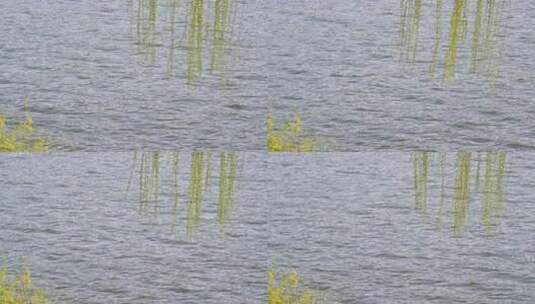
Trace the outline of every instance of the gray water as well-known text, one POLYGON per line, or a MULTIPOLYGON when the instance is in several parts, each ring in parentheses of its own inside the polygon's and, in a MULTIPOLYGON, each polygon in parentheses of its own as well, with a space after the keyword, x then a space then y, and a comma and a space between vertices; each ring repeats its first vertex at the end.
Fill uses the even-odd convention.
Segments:
POLYGON ((521 153, 361 153, 295 154, 235 153, 236 176, 230 203, 224 217, 220 218, 220 153, 202 153, 202 196, 199 215, 190 226, 192 167, 192 154, 185 151, 178 153, 74 153, 3 155, 0 159, 0 249, 11 266, 24 262, 32 268, 35 278, 61 303, 266 303, 266 271, 270 266, 295 268, 311 287, 342 303, 533 303, 535 276, 534 208, 535 162, 533 155, 521 153), (143 191, 146 184, 155 185, 145 197, 143 191), (469 172, 464 185, 460 172, 469 172), (145 184, 142 168, 149 178, 145 184), (458 189, 469 189, 466 196, 458 189), (150 165, 141 165, 144 158, 150 165))
POLYGON ((0 156, 0 257, 12 270, 28 264, 36 283, 57 303, 266 303, 267 269, 296 269, 308 286, 337 303, 535 303, 535 204, 535 159, 530 151, 535 148, 534 59, 535 4, 527 0, 473 1, 456 16, 454 4, 462 1, 366 0, 289 1, 190 0, 20 1, 0 2, 0 114, 13 123, 30 114, 39 135, 51 142, 51 154, 4 154, 0 156), (298 112, 305 135, 318 140, 329 154, 266 154, 267 119, 271 114, 278 129, 298 112), (408 152, 425 150, 452 151, 447 153, 408 152), (477 3, 498 3, 491 10, 477 3), (454 152, 497 150, 505 152, 454 152))
POLYGON ((417 50, 413 60, 403 60, 405 52, 400 36, 403 12, 399 1, 291 1, 232 1, 221 30, 216 30, 215 3, 206 0, 201 28, 195 33, 193 1, 145 1, 145 10, 139 10, 138 1, 33 1, 23 0, 0 2, 0 109, 8 118, 22 118, 25 112, 24 99, 28 99, 27 111, 40 131, 54 142, 56 150, 119 151, 136 149, 211 148, 245 151, 265 150, 267 114, 271 113, 282 124, 297 108, 308 132, 332 142, 329 150, 339 151, 436 149, 445 150, 498 148, 528 150, 535 148, 533 87, 535 7, 531 0, 505 1, 491 46, 495 52, 481 63, 491 70, 492 78, 470 72, 470 56, 475 27, 475 1, 471 1, 465 38, 460 42, 455 78, 445 83, 443 78, 452 6, 447 0, 442 10, 440 50, 434 76, 429 72, 436 42, 434 4, 426 1, 422 9, 417 50), (156 3, 152 15, 147 3, 156 3))

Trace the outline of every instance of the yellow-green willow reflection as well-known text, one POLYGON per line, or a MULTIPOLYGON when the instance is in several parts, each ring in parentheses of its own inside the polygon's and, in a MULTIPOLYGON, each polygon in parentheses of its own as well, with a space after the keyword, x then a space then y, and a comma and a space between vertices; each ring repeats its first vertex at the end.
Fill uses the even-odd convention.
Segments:
POLYGON ((131 3, 133 14, 132 21, 135 25, 135 33, 137 40, 138 52, 144 54, 143 59, 147 64, 154 64, 158 57, 159 47, 168 46, 167 54, 165 58, 167 65, 166 71, 169 76, 174 76, 178 67, 185 66, 184 72, 186 77, 187 83, 191 84, 201 79, 204 70, 208 69, 214 73, 224 72, 226 68, 227 57, 230 53, 229 45, 233 37, 233 25, 235 21, 235 0, 215 0, 214 2, 202 0, 139 0, 136 4, 131 3), (205 68, 204 61, 210 62, 205 68), (184 33, 185 37, 178 37, 184 33))
POLYGON ((441 228, 443 224, 444 204, 445 200, 445 178, 444 173, 446 158, 446 154, 441 152, 439 156, 440 158, 440 194, 439 205, 436 218, 436 228, 441 229, 441 228))
POLYGON ((221 70, 223 65, 226 43, 225 41, 227 33, 231 32, 231 16, 232 0, 215 0, 215 13, 213 25, 212 44, 211 62, 210 67, 212 71, 221 70))
POLYGON ((420 29, 422 9, 422 0, 401 0, 401 22, 400 20, 401 56, 402 60, 406 60, 410 62, 415 62, 418 46, 418 38, 420 29))
MULTIPOLYGON (((159 202, 160 188, 160 152, 151 153, 145 152, 141 153, 139 165, 139 201, 140 205, 139 208, 140 212, 147 215, 158 216, 159 208, 160 200, 159 202)), ((135 157, 137 160, 137 155, 135 157)))
POLYGON ((503 46, 502 20, 506 1, 495 0, 489 1, 477 0, 476 18, 474 24, 474 31, 472 43, 472 49, 470 67, 471 72, 481 74, 488 78, 491 83, 494 83, 498 75, 498 67, 497 63, 500 59, 503 46))
POLYGON ((233 197, 235 182, 237 171, 237 158, 235 153, 229 152, 221 152, 220 156, 220 160, 219 187, 219 192, 217 216, 219 225, 223 228, 228 217, 230 211, 232 207, 233 197))
POLYGON ((436 0, 435 15, 435 39, 434 37, 435 43, 433 49, 433 55, 430 68, 430 72, 433 77, 435 77, 436 69, 437 64, 439 60, 439 56, 442 39, 442 18, 443 0, 436 0))
POLYGON ((504 20, 503 16, 506 6, 507 0, 479 0, 475 1, 461 0, 434 0, 433 18, 427 18, 426 10, 422 8, 422 2, 415 0, 401 0, 400 43, 401 47, 400 54, 401 60, 414 64, 420 54, 419 50, 431 49, 431 57, 429 71, 432 76, 436 75, 438 66, 443 66, 443 73, 442 78, 445 83, 454 79, 459 67, 466 61, 467 71, 485 77, 491 85, 495 85, 503 46, 503 26, 504 20), (427 46, 421 44, 422 38, 420 27, 430 20, 434 20, 434 44, 427 46), (443 29, 447 30, 446 46, 443 46, 443 29), (449 16, 448 27, 444 28, 444 16, 449 16), (467 49, 468 56, 463 56, 461 49, 467 49))
POLYGON ((488 153, 486 157, 485 164, 484 184, 483 195, 483 200, 482 221, 488 233, 493 233, 497 225, 497 222, 501 216, 503 209, 503 181, 505 170, 506 153, 501 152, 496 152, 492 153, 488 153))
POLYGON ((463 14, 465 10, 466 0, 455 0, 452 14, 450 22, 450 28, 448 44, 448 49, 445 58, 445 66, 444 79, 449 80, 454 77, 458 54, 458 46, 465 34, 463 30, 464 21, 463 14))
POLYGON ((205 171, 204 170, 204 160, 205 156, 203 152, 193 152, 191 158, 191 165, 190 182, 188 190, 190 201, 188 205, 186 229, 188 238, 191 238, 192 234, 198 227, 200 219, 202 198, 203 198, 204 176, 205 171))
POLYGON ((413 155, 414 175, 415 202, 416 209, 424 213, 426 212, 427 206, 427 199, 429 167, 429 152, 420 152, 413 155))
POLYGON ((176 43, 176 36, 175 25, 177 21, 176 18, 178 14, 180 2, 179 0, 171 0, 168 17, 169 31, 169 44, 168 48, 167 61, 166 74, 169 76, 175 76, 175 49, 178 47, 176 43))
POLYGON ((171 193, 172 203, 173 204, 171 214, 172 212, 172 216, 171 227, 172 231, 176 231, 177 220, 179 204, 179 163, 180 157, 179 152, 175 151, 171 153, 172 187, 171 193))
MULTIPOLYGON (((190 154, 190 167, 187 190, 184 194, 186 205, 183 209, 180 205, 181 198, 180 183, 180 164, 181 158, 179 152, 162 153, 158 152, 134 152, 133 164, 128 183, 128 192, 136 179, 139 184, 139 210, 142 215, 147 216, 152 220, 162 221, 165 213, 169 219, 172 232, 176 233, 180 215, 184 220, 185 235, 189 239, 193 238, 200 225, 206 196, 211 197, 207 191, 211 182, 212 161, 211 152, 195 151, 190 154), (161 193, 166 193, 168 202, 163 201, 161 193)), ((219 156, 219 178, 218 183, 219 187, 217 203, 217 214, 216 223, 222 230, 230 217, 233 204, 236 184, 238 158, 235 152, 221 152, 219 156)))
POLYGON ((454 189, 453 215, 454 219, 453 226, 454 233, 458 235, 463 232, 465 227, 470 200, 470 179, 471 163, 472 157, 470 152, 460 152, 457 154, 456 167, 456 175, 454 189))
POLYGON ((145 60, 150 63, 154 63, 156 49, 154 48, 156 36, 156 24, 158 16, 158 0, 138 0, 137 20, 136 29, 138 46, 145 55, 145 60))
POLYGON ((505 169, 506 163, 506 152, 494 152, 478 153, 474 160, 474 153, 468 152, 456 152, 456 159, 453 167, 454 173, 454 178, 450 179, 451 199, 451 207, 448 212, 445 202, 448 197, 445 193, 448 188, 446 180, 446 154, 440 154, 425 152, 418 152, 413 155, 414 194, 416 203, 415 209, 427 218, 428 212, 436 212, 435 228, 440 229, 445 225, 444 214, 451 214, 451 228, 454 235, 459 236, 466 232, 468 220, 475 217, 469 213, 477 214, 477 204, 481 205, 481 222, 488 234, 494 233, 497 227, 503 210, 505 169), (438 187, 434 187, 438 182, 433 174, 438 171, 440 183, 440 193, 438 193, 438 187), (432 190, 436 188, 437 194, 433 195, 432 190), (483 187, 478 186, 482 179, 483 187), (482 177, 479 171, 483 170, 482 177), (440 162, 438 166, 436 161, 440 162))

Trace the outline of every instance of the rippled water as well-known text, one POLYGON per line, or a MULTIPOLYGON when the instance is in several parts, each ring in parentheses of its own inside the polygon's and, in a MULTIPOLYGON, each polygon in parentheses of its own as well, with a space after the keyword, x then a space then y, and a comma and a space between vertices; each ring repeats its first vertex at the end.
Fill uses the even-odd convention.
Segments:
POLYGON ((9 264, 16 264, 23 255, 37 279, 45 285, 56 299, 72 303, 265 303, 266 270, 271 265, 296 267, 310 285, 342 303, 532 303, 535 297, 532 287, 535 280, 533 231, 535 227, 533 155, 518 153, 336 153, 309 155, 289 154, 182 152, 154 153, 75 153, 44 155, 5 155, 0 158, 0 251, 7 255, 9 264))
POLYGON ((534 60, 535 4, 526 0, 474 0, 310 1, 176 0, 36 1, 23 0, 0 2, 0 118, 7 117, 9 125, 18 119, 36 127, 35 136, 52 142, 51 154, 4 154, 0 156, 0 253, 9 267, 27 263, 39 283, 60 303, 266 303, 268 267, 297 270, 308 286, 341 303, 535 303, 535 261, 534 156, 528 153, 535 147, 534 60), (261 151, 331 151, 317 154, 269 154, 261 151), (407 152, 429 150, 451 153, 407 152))
POLYGON ((41 2, 23 0, 0 3, 0 109, 9 117, 23 117, 24 99, 29 98, 28 110, 39 128, 56 142, 59 150, 120 151, 138 148, 222 148, 240 150, 265 150, 267 114, 271 113, 282 122, 297 108, 308 131, 333 142, 329 149, 339 151, 437 149, 442 150, 502 148, 527 150, 535 147, 532 121, 535 113, 533 82, 534 6, 532 1, 497 1, 500 5, 490 14, 497 17, 486 23, 485 6, 478 12, 477 1, 455 19, 453 1, 446 1, 438 11, 431 1, 418 8, 415 1, 294 1, 282 4, 278 1, 207 1, 201 8, 198 1, 132 1, 124 0, 81 2, 61 0, 41 2))

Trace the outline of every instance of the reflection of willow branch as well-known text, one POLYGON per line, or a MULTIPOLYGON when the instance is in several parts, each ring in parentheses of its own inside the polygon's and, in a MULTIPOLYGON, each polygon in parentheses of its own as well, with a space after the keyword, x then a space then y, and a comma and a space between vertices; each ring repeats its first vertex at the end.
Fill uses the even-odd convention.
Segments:
POLYGON ((231 152, 221 152, 220 157, 219 191, 218 210, 217 209, 218 217, 218 222, 222 230, 225 223, 228 218, 228 214, 232 206, 234 189, 237 170, 237 158, 235 153, 231 152))
MULTIPOLYGON (((478 153, 477 157, 478 161, 474 165, 471 152, 460 152, 456 154, 455 171, 455 178, 453 186, 452 221, 452 230, 456 236, 460 236, 465 230, 472 198, 471 183, 475 184, 475 192, 480 194, 482 210, 482 223, 489 235, 494 232, 503 211, 504 193, 504 181, 506 157, 506 152, 488 152, 484 154, 478 153), (482 189, 479 191, 478 180, 482 180, 482 189)), ((429 172, 432 171, 429 165, 429 160, 433 154, 423 152, 413 154, 414 174, 414 187, 416 208, 426 219, 428 206, 429 172)), ((443 226, 445 193, 446 189, 445 178, 445 168, 446 154, 440 154, 440 193, 435 224, 438 230, 443 226)))
POLYGON ((422 8, 422 0, 401 0, 401 9, 402 11, 400 24, 401 28, 400 34, 401 38, 401 56, 402 60, 406 60, 412 63, 415 61, 418 45, 420 24, 422 8))
POLYGON ((435 17, 435 44, 433 50, 433 58, 431 63, 430 72, 434 78, 436 71, 436 65, 438 64, 440 47, 441 47, 442 27, 442 14, 443 0, 436 0, 435 17))
POLYGON ((191 166, 191 177, 188 191, 190 199, 188 207, 187 219, 186 228, 188 238, 192 237, 193 233, 198 227, 200 219, 201 210, 201 206, 203 195, 204 177, 203 179, 204 167, 204 152, 192 152, 191 159, 192 157, 191 166))
POLYGON ((206 169, 204 185, 205 185, 205 190, 204 188, 205 193, 208 193, 210 188, 211 173, 212 169, 211 167, 212 157, 212 153, 211 151, 207 151, 206 154, 206 169))
POLYGON ((230 27, 231 19, 230 21, 231 11, 231 0, 216 0, 215 5, 215 12, 213 30, 212 45, 211 70, 214 71, 220 70, 222 68, 224 55, 225 51, 225 34, 230 31, 230 27))
POLYGON ((492 84, 495 84, 498 72, 498 65, 501 55, 501 50, 503 46, 502 36, 500 32, 501 24, 503 19, 502 15, 505 9, 505 1, 493 0, 491 1, 487 1, 486 11, 487 9, 486 20, 486 24, 484 44, 483 50, 484 50, 482 59, 485 63, 484 73, 489 79, 492 84))
POLYGON ((459 42, 464 35, 462 25, 463 27, 463 16, 465 5, 465 0, 455 0, 454 5, 453 11, 450 22, 450 28, 448 48, 445 60, 445 67, 444 80, 447 81, 452 79, 455 74, 458 51, 458 46, 459 42))
MULTIPOLYGON (((134 152, 133 163, 128 181, 127 192, 131 187, 132 182, 136 177, 139 181, 139 213, 154 219, 159 218, 161 210, 160 196, 161 188, 161 168, 163 163, 170 167, 169 173, 170 180, 169 184, 170 189, 162 193, 169 193, 169 205, 162 209, 169 211, 171 231, 176 232, 179 209, 180 194, 179 183, 180 178, 179 171, 179 165, 180 161, 179 152, 170 152, 167 158, 169 162, 161 162, 163 155, 159 152, 134 152)), ((211 162, 211 152, 196 151, 191 153, 191 168, 187 192, 189 199, 185 216, 185 226, 187 239, 191 239, 199 226, 202 213, 202 204, 207 191, 212 169, 211 162)), ((222 228, 228 219, 233 203, 233 198, 237 173, 237 157, 235 152, 222 152, 220 156, 219 179, 219 193, 217 209, 217 222, 222 228)))
POLYGON ((444 171, 446 158, 446 154, 441 152, 440 157, 440 167, 441 185, 441 189, 439 207, 437 214, 436 226, 439 231, 442 227, 443 223, 443 211, 444 207, 445 189, 445 176, 444 171))
POLYGON ((203 31, 204 0, 192 0, 190 9, 191 19, 189 26, 188 41, 187 78, 190 83, 200 78, 202 70, 202 61, 203 31))
POLYGON ((486 157, 485 164, 484 188, 483 193, 483 202, 482 221, 486 229, 487 233, 492 233, 496 225, 495 221, 501 216, 503 208, 503 179, 505 168, 505 162, 506 156, 505 152, 489 152, 486 157))
POLYGON ((170 28, 170 40, 168 53, 166 74, 169 76, 175 76, 174 65, 174 52, 176 47, 175 40, 175 31, 176 17, 180 4, 180 0, 170 0, 169 22, 170 28))
POLYGON ((477 72, 477 64, 480 57, 479 53, 480 49, 480 39, 482 22, 483 6, 483 0, 477 0, 476 17, 474 23, 474 30, 472 40, 471 62, 470 65, 470 72, 474 73, 477 72))
POLYGON ((478 152, 477 157, 476 175, 475 180, 475 185, 476 191, 478 191, 480 187, 480 179, 481 163, 481 159, 482 157, 480 152, 478 152))
POLYGON ((178 213, 179 201, 179 152, 171 152, 172 172, 172 189, 171 194, 173 202, 172 213, 172 222, 171 227, 172 231, 176 231, 176 225, 178 213))
POLYGON ((464 40, 466 39, 468 32, 468 22, 469 6, 470 0, 464 0, 463 15, 462 14, 461 27, 461 39, 464 40))
MULTIPOLYGON (((232 14, 238 10, 234 8, 233 0, 217 0, 213 1, 197 0, 187 0, 184 5, 186 9, 182 9, 180 0, 166 0, 164 5, 161 0, 136 0, 137 12, 131 13, 131 31, 135 31, 138 52, 143 55, 143 60, 151 64, 155 63, 158 48, 164 44, 168 45, 166 65, 166 75, 175 76, 176 53, 178 46, 176 34, 177 28, 185 24, 184 28, 186 39, 184 44, 185 50, 185 71, 187 82, 190 84, 202 77, 204 54, 207 48, 206 44, 211 44, 210 71, 217 72, 224 70, 229 40, 233 38, 231 34, 234 20, 239 19, 232 14), (163 23, 167 41, 160 41, 159 32, 163 23), (160 20, 163 15, 162 10, 167 12, 165 19, 160 20), (208 20, 213 17, 213 22, 208 20), (209 29, 209 24, 214 27, 209 29), (179 15, 179 11, 185 12, 179 15)), ((135 5, 130 1, 131 10, 135 5)))
POLYGON ((425 214, 427 207, 428 176, 429 172, 429 152, 418 152, 413 154, 414 174, 415 203, 417 210, 425 214))
POLYGON ((460 235, 464 230, 466 222, 470 198, 470 182, 471 160, 471 152, 459 152, 457 155, 456 166, 457 172, 455 181, 453 209, 454 222, 453 223, 453 229, 456 235, 460 235))
MULTIPOLYGON (((454 78, 461 59, 459 54, 462 41, 466 40, 469 33, 469 22, 472 28, 471 36, 470 51, 467 59, 468 71, 485 77, 491 86, 494 86, 498 75, 499 63, 501 59, 504 45, 503 16, 508 0, 476 0, 473 11, 469 0, 453 0, 450 18, 446 52, 444 56, 443 82, 448 82, 454 78)), ((414 64, 418 50, 420 22, 423 18, 422 3, 416 0, 401 0, 400 38, 401 50, 401 59, 414 64)), ((442 18, 444 5, 444 0, 435 0, 434 13, 435 25, 434 42, 432 48, 432 58, 429 72, 434 77, 437 72, 437 67, 440 63, 443 26, 442 18)))
POLYGON ((159 212, 160 176, 160 156, 159 152, 142 152, 140 162, 140 179, 139 177, 140 185, 140 211, 142 214, 151 215, 157 217, 159 212))
POLYGON ((138 0, 137 29, 138 45, 141 52, 145 53, 145 60, 150 63, 154 63, 155 59, 155 48, 154 48, 156 36, 156 28, 158 12, 158 0, 138 0))

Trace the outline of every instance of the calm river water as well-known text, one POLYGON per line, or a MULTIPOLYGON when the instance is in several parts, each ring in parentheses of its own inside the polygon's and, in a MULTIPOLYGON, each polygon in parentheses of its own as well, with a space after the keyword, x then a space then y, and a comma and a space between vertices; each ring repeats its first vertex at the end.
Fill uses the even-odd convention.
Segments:
POLYGON ((294 110, 299 111, 306 130, 331 142, 328 150, 342 151, 438 149, 443 150, 498 148, 528 150, 535 149, 534 106, 535 6, 534 1, 470 1, 466 8, 456 8, 461 1, 369 0, 361 1, 337 0, 315 1, 226 1, 173 0, 39 1, 22 0, 0 2, 0 110, 9 117, 23 117, 25 109, 33 116, 36 126, 56 143, 55 150, 120 151, 142 148, 158 149, 211 148, 247 151, 265 150, 267 114, 271 113, 281 123, 289 118, 294 110))
POLYGON ((534 303, 535 253, 534 156, 521 153, 366 153, 290 154, 184 152, 108 153, 58 153, 50 155, 3 155, 0 160, 0 250, 10 265, 21 264, 20 257, 31 267, 36 278, 61 303, 266 303, 266 271, 271 266, 296 268, 309 285, 341 303, 534 303))

